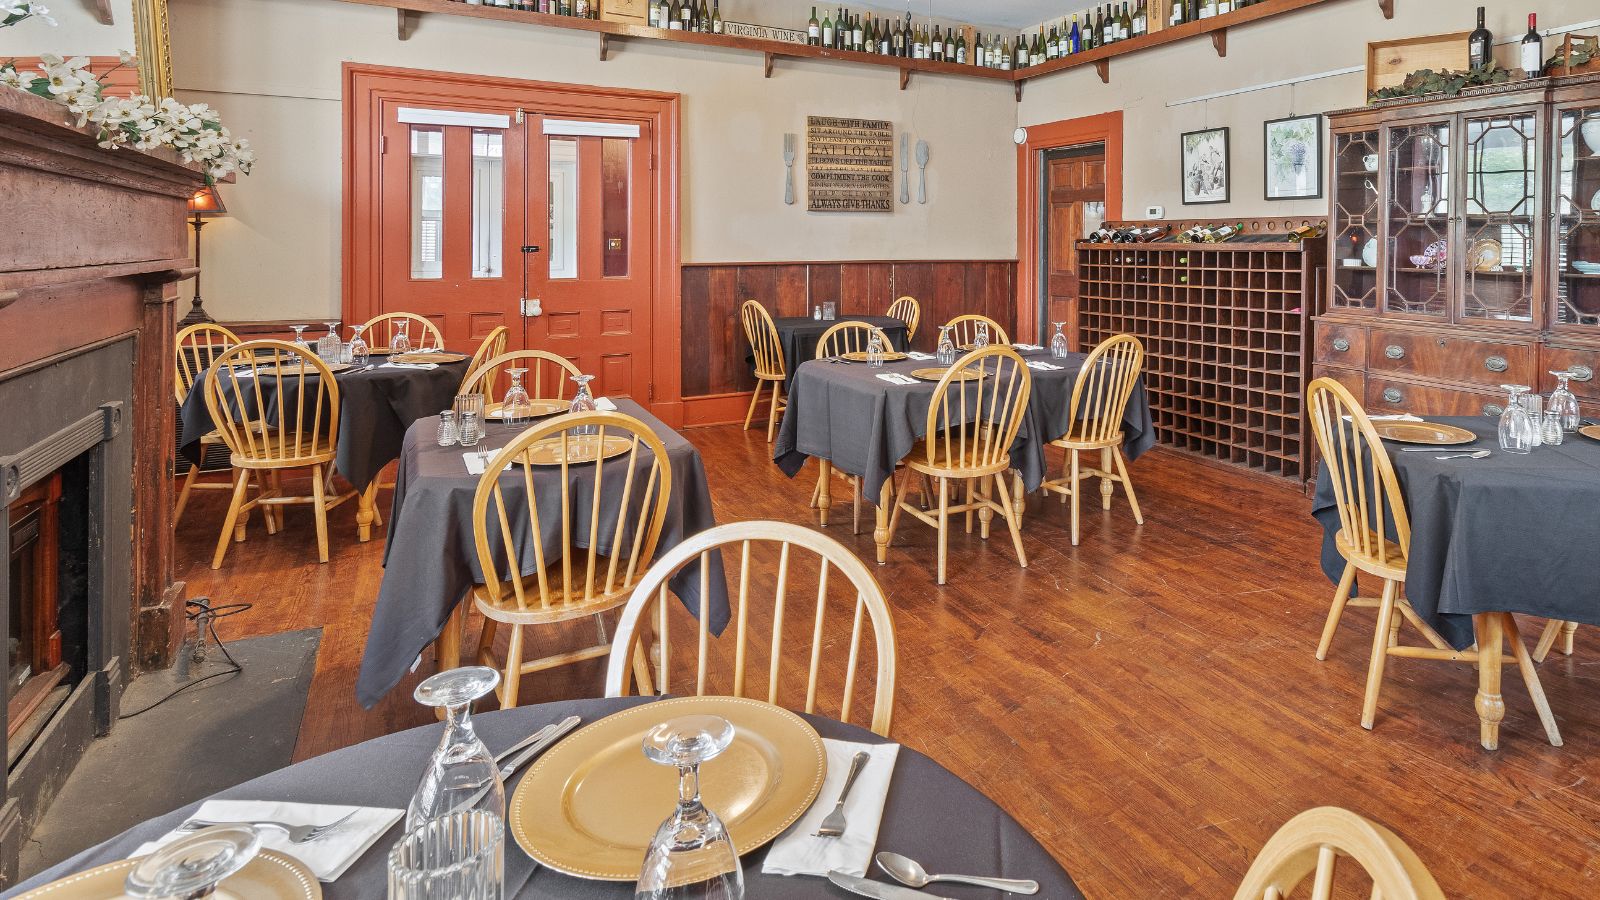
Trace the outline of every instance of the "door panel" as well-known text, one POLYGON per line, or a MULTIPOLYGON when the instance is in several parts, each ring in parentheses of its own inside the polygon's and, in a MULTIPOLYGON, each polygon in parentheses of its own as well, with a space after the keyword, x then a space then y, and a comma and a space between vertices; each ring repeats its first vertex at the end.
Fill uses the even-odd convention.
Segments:
POLYGON ((1073 344, 1077 342, 1076 310, 1079 282, 1075 244, 1103 222, 1105 213, 1105 163, 1103 147, 1096 147, 1046 152, 1044 168, 1044 284, 1046 321, 1038 332, 1045 341, 1055 332, 1051 322, 1066 322, 1065 332, 1073 344))

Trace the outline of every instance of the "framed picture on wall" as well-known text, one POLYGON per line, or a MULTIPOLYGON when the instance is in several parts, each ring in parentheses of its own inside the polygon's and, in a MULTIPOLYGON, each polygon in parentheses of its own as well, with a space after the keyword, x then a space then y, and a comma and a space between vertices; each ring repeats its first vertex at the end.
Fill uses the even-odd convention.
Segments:
POLYGON ((1316 199, 1323 197, 1323 162, 1322 115, 1315 114, 1265 121, 1264 126, 1264 174, 1265 200, 1316 199))
POLYGON ((1229 173, 1229 128, 1222 127, 1185 133, 1181 135, 1181 160, 1182 202, 1186 205, 1226 203, 1230 196, 1229 173))

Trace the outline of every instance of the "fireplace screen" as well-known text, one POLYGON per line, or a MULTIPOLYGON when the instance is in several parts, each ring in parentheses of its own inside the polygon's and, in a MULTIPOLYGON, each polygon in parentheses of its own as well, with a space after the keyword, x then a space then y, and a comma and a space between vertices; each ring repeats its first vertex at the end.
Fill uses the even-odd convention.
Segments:
POLYGON ((61 633, 58 626, 59 602, 61 473, 57 473, 31 486, 9 509, 9 602, 8 665, 6 689, 9 726, 18 727, 64 677, 67 667, 63 664, 61 633))

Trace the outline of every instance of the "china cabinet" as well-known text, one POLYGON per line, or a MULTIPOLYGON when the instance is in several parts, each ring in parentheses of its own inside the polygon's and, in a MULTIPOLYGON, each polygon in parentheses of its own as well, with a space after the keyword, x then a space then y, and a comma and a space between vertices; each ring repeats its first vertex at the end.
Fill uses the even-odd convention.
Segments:
POLYGON ((1548 393, 1555 385, 1550 370, 1569 370, 1587 416, 1600 411, 1600 175, 1600 75, 1524 81, 1465 91, 1455 98, 1398 100, 1331 114, 1332 147, 1329 279, 1324 313, 1315 320, 1315 374, 1334 377, 1351 388, 1373 414, 1498 415, 1506 395, 1501 384, 1526 384, 1548 393))

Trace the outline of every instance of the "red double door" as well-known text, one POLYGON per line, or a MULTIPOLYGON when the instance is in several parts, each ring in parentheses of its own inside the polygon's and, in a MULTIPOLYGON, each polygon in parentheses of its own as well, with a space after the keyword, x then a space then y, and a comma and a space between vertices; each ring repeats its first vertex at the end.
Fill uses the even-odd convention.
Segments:
POLYGON ((450 349, 471 353, 497 325, 509 327, 507 349, 543 349, 572 360, 582 372, 596 376, 596 394, 648 399, 651 365, 649 327, 656 264, 652 228, 656 216, 649 121, 597 117, 550 116, 528 106, 429 104, 408 96, 404 101, 383 99, 374 112, 382 121, 376 170, 378 194, 375 311, 408 311, 426 316, 440 327, 450 349))

